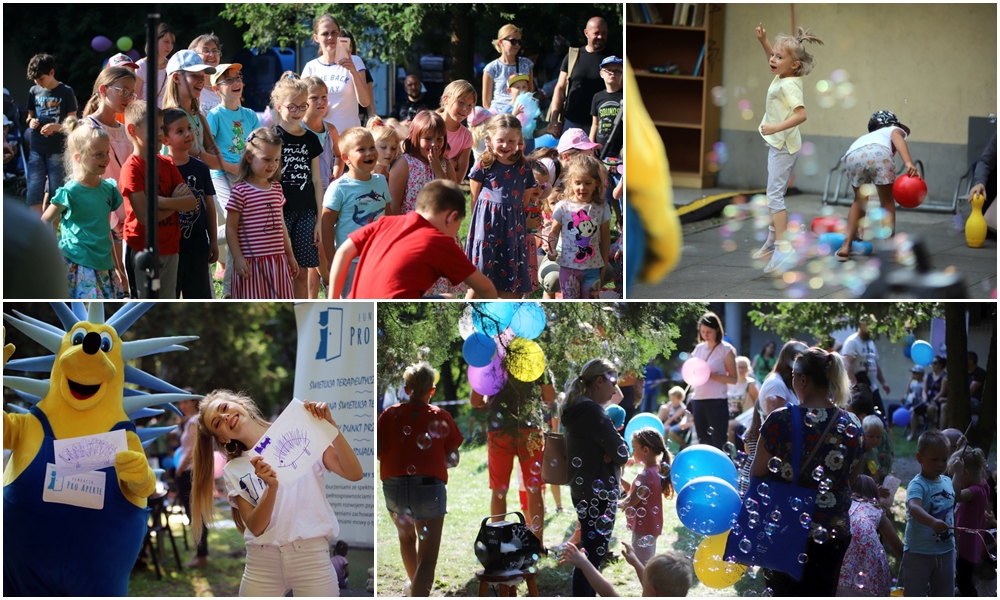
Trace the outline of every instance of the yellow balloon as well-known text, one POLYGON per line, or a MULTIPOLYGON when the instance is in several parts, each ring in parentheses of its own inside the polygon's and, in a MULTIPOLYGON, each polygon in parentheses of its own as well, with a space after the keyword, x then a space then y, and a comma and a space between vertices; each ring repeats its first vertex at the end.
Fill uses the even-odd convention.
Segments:
POLYGON ((437 386, 440 381, 440 371, 435 371, 434 385, 437 386))
POLYGON ((700 581, 708 587, 718 589, 727 588, 738 582, 746 571, 747 567, 741 564, 728 562, 723 560, 729 531, 718 535, 705 537, 699 545, 694 556, 694 570, 700 581))
POLYGON ((539 345, 534 341, 519 337, 515 337, 511 342, 507 351, 505 362, 510 375, 523 382, 529 382, 537 380, 544 373, 545 365, 545 357, 539 345))

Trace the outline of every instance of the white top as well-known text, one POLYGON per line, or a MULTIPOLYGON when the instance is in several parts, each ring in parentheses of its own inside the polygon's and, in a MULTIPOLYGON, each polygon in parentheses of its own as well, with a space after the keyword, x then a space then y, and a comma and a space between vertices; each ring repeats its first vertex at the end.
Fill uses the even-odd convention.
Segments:
POLYGON ((878 385, 878 367, 877 363, 879 356, 874 341, 870 339, 866 341, 861 339, 858 331, 847 337, 841 350, 842 357, 851 357, 852 361, 851 368, 852 373, 857 373, 863 370, 867 370, 872 390, 876 389, 878 385))
MULTIPOLYGON (((93 125, 107 132, 110 142, 110 159, 102 178, 114 180, 117 184, 120 179, 121 169, 125 161, 133 152, 133 145, 127 136, 124 126, 116 123, 117 126, 109 126, 99 122, 94 114, 88 117, 93 125)), ((126 218, 125 206, 123 202, 116 210, 111 212, 109 223, 112 229, 120 233, 126 218)))
POLYGON ((782 398, 784 401, 782 405, 789 403, 796 405, 801 404, 795 393, 786 386, 780 375, 772 372, 765 379, 759 390, 758 400, 757 404, 761 411, 762 422, 766 415, 764 411, 764 402, 772 402, 778 398, 782 398))
POLYGON ((840 161, 844 161, 849 154, 855 150, 870 144, 876 144, 889 148, 894 157, 896 151, 891 141, 892 131, 899 130, 905 139, 907 136, 905 130, 895 126, 890 126, 871 132, 860 137, 852 144, 840 161))
MULTIPOLYGON (((339 523, 326 497, 325 471, 322 460, 317 460, 312 467, 312 476, 306 475, 287 485, 279 485, 270 523, 261 536, 255 537, 248 527, 244 532, 245 544, 268 545, 284 545, 295 541, 321 537, 332 540, 339 536, 339 523)), ((249 456, 244 455, 228 462, 223 470, 230 504, 236 508, 236 496, 240 496, 255 506, 267 486, 256 476, 249 456)))
MULTIPOLYGON (((136 85, 136 89, 137 99, 144 100, 148 100, 145 96, 146 92, 146 82, 148 79, 148 65, 147 58, 143 57, 137 61, 138 67, 136 71, 137 80, 136 85)), ((157 71, 157 106, 161 109, 165 91, 166 75, 166 68, 157 71)))
MULTIPOLYGON (((327 84, 329 108, 324 120, 336 128, 339 133, 343 133, 348 128, 361 126, 358 109, 359 105, 353 79, 349 70, 336 64, 331 65, 323 63, 318 58, 308 62, 302 70, 301 77, 318 76, 327 84)), ((352 61, 359 72, 366 70, 364 63, 358 56, 352 55, 352 61)))
POLYGON ((207 116, 210 110, 211 110, 222 103, 221 97, 214 91, 207 86, 201 91, 199 99, 199 106, 201 114, 207 116))
MULTIPOLYGON (((725 359, 728 354, 737 355, 734 347, 726 341, 721 341, 713 350, 709 350, 707 343, 703 342, 697 345, 692 355, 706 361, 709 365, 711 373, 726 375, 725 359)), ((728 397, 727 385, 711 379, 703 385, 694 388, 693 400, 712 399, 723 399, 728 397)))

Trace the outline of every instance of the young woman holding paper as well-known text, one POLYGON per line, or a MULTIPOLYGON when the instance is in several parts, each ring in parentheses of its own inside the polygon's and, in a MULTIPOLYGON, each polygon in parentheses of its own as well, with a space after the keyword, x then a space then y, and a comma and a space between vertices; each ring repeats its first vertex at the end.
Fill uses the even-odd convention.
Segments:
MULTIPOLYGON (((227 390, 214 390, 198 403, 199 434, 193 453, 192 530, 199 538, 202 524, 211 525, 213 520, 214 450, 216 443, 229 457, 224 473, 233 519, 244 535, 247 549, 246 564, 240 588, 240 596, 284 596, 289 589, 297 596, 339 596, 337 577, 329 557, 329 541, 339 536, 339 524, 326 498, 324 473, 330 471, 353 482, 363 478, 362 467, 349 442, 339 433, 321 455, 313 450, 297 459, 299 468, 308 468, 307 474, 285 485, 279 481, 276 470, 260 456, 250 457, 249 451, 264 437, 270 426, 249 396, 227 390), (310 457, 316 460, 309 468, 310 457)), ((337 427, 327 404, 306 401, 300 406, 295 402, 287 410, 304 410, 313 417, 337 427)))

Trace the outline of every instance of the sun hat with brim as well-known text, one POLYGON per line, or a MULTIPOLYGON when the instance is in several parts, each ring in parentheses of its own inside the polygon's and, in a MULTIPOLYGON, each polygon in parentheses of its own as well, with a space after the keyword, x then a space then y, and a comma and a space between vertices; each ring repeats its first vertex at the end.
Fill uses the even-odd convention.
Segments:
POLYGON ((892 112, 885 110, 880 110, 873 114, 870 119, 868 125, 868 131, 873 132, 879 129, 889 126, 896 126, 904 130, 909 137, 910 129, 905 125, 899 122, 898 118, 892 112))
POLYGON ((593 149, 602 147, 602 145, 597 143, 591 142, 588 136, 582 129, 576 128, 572 128, 565 131, 560 138, 557 150, 560 154, 569 150, 574 149, 585 151, 589 151, 593 149))
POLYGON ((224 63, 215 68, 215 72, 210 77, 211 84, 215 87, 218 83, 218 81, 228 70, 233 69, 238 72, 242 70, 242 65, 239 63, 224 63))
POLYGON ((203 72, 208 75, 216 74, 216 68, 205 64, 200 56, 194 50, 185 49, 177 52, 169 59, 165 72, 169 75, 179 71, 198 72, 203 72))
POLYGON ((125 67, 138 68, 138 64, 129 56, 123 53, 118 53, 110 58, 108 62, 108 67, 125 67))

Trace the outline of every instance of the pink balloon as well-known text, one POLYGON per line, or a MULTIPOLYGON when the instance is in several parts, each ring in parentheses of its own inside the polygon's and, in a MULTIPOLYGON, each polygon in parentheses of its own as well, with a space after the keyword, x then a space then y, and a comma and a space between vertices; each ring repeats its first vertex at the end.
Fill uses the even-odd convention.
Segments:
POLYGON ((703 385, 708 382, 711 372, 709 365, 705 360, 693 356, 686 360, 682 366, 681 372, 683 380, 690 385, 697 387, 703 385))
POLYGON ((498 356, 503 357, 512 340, 517 337, 513 330, 508 326, 503 332, 494 337, 497 344, 497 350, 498 356))
POLYGON ((127 52, 125 54, 130 57, 133 61, 137 61, 139 60, 141 56, 139 52, 134 48, 132 49, 131 49, 127 52))
POLYGON ((470 384, 474 391, 487 396, 494 395, 500 392, 506 383, 507 379, 507 372, 503 369, 502 364, 503 358, 498 354, 490 364, 484 367, 476 367, 470 366, 468 370, 468 377, 470 384))
POLYGON ((214 478, 219 479, 223 477, 224 473, 224 468, 227 463, 226 457, 223 453, 216 451, 214 454, 214 478))

